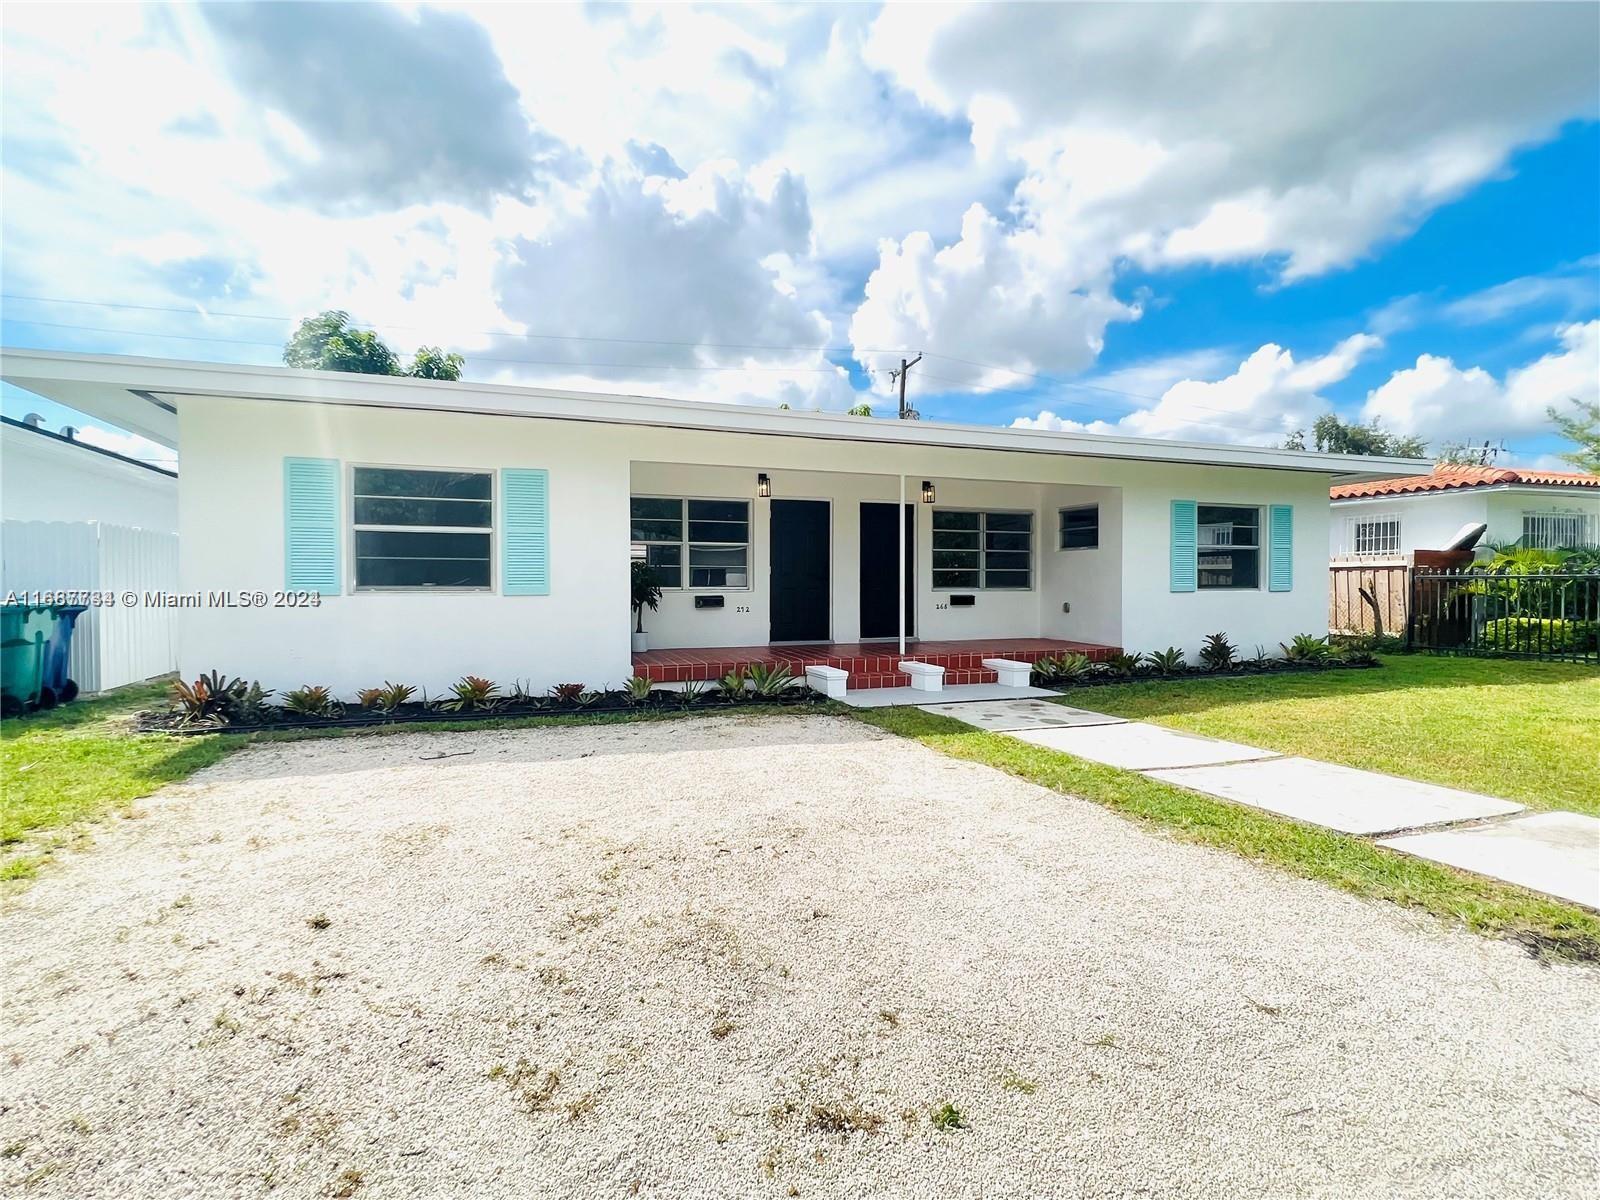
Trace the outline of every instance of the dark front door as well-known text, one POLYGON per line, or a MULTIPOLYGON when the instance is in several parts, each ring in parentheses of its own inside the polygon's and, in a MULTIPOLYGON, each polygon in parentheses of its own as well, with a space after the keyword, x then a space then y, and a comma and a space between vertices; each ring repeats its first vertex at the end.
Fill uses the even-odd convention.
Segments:
POLYGON ((770 638, 773 642, 829 641, 830 537, 830 505, 824 501, 794 500, 772 500, 771 505, 771 571, 770 638))
POLYGON ((914 633, 915 570, 913 561, 914 539, 914 510, 911 505, 898 506, 891 503, 862 503, 860 518, 860 614, 862 639, 898 637, 899 625, 896 614, 900 593, 897 569, 900 548, 894 513, 897 507, 903 507, 906 552, 905 629, 908 636, 914 633))

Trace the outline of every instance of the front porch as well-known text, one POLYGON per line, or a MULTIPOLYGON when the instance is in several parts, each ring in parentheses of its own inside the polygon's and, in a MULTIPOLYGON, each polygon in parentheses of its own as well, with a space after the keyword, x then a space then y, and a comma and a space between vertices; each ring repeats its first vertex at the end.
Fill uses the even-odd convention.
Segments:
POLYGON ((997 682, 997 673, 982 666, 984 658, 1000 658, 1032 662, 1048 655, 1078 652, 1097 662, 1118 651, 1118 647, 1051 638, 997 638, 955 641, 941 640, 909 641, 903 655, 894 642, 813 643, 794 645, 658 649, 633 654, 634 673, 659 684, 716 679, 736 669, 748 669, 752 664, 787 665, 795 676, 802 677, 807 665, 825 665, 850 672, 847 685, 850 690, 908 686, 910 677, 898 670, 898 662, 910 660, 945 667, 945 686, 997 682))

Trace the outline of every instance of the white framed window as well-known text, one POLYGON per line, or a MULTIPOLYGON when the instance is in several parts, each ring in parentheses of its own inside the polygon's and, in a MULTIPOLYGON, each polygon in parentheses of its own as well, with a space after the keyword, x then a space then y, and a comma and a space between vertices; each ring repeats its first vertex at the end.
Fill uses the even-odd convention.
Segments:
POLYGON ((1261 545, 1261 508, 1253 506, 1231 506, 1199 504, 1197 508, 1197 587, 1201 589, 1258 589, 1260 585, 1261 545))
POLYGON ((1058 548, 1062 550, 1099 548, 1099 513, 1097 504, 1064 508, 1059 511, 1058 548))
POLYGON ((1033 516, 1032 512, 935 509, 932 518, 932 577, 934 590, 1031 590, 1033 516))
POLYGON ((1544 511, 1525 511, 1522 515, 1521 545, 1546 549, 1581 547, 1591 544, 1595 539, 1589 532, 1589 521, 1586 514, 1578 512, 1544 511))
POLYGON ((1352 553, 1358 556, 1392 556, 1400 554, 1401 540, 1401 519, 1398 515, 1387 514, 1350 519, 1350 542, 1352 553))
POLYGON ((351 475, 352 572, 354 590, 490 590, 493 585, 494 481, 493 472, 387 466, 352 466, 351 475))
POLYGON ((641 553, 656 573, 662 588, 694 590, 745 590, 749 589, 750 501, 742 500, 646 496, 630 497, 631 536, 635 557, 641 553))

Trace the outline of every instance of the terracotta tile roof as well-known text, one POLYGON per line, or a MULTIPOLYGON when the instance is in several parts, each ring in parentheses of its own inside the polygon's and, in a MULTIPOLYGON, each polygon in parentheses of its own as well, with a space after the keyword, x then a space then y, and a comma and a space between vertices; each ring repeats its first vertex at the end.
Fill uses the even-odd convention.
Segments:
POLYGON ((1332 500, 1425 493, 1486 486, 1515 485, 1600 488, 1600 476, 1579 472, 1544 471, 1528 469, 1475 466, 1441 465, 1430 474, 1334 486, 1329 491, 1332 500))

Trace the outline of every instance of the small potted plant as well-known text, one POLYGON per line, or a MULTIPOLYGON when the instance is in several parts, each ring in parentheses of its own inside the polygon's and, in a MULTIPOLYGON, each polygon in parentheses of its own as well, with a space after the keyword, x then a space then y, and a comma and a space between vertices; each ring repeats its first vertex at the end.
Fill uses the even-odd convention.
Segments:
POLYGON ((634 559, 631 568, 631 594, 632 606, 635 617, 635 629, 632 635, 632 649, 636 652, 648 650, 648 636, 643 628, 643 611, 647 608, 656 612, 663 593, 658 578, 653 570, 645 560, 634 559))

